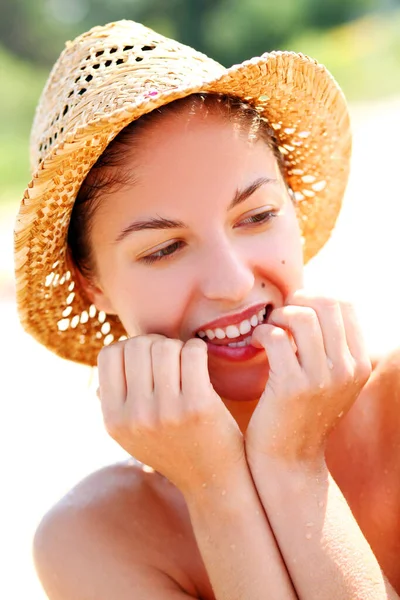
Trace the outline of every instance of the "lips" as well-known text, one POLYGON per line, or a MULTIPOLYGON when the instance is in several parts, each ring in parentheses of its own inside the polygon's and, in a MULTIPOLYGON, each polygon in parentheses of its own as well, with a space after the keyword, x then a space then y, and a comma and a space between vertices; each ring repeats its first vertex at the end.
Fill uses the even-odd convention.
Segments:
POLYGON ((201 338, 209 344, 217 346, 226 346, 236 344, 245 340, 248 341, 251 337, 254 330, 259 324, 267 322, 273 308, 272 304, 257 304, 239 313, 226 316, 208 323, 196 332, 196 336, 201 338))

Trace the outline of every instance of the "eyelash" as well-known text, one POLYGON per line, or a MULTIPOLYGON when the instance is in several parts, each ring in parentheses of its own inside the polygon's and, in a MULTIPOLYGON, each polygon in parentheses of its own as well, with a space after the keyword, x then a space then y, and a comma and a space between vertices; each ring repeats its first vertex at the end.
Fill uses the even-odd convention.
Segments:
MULTIPOLYGON (((152 264, 158 261, 162 260, 167 259, 178 251, 186 244, 181 241, 177 241, 167 246, 156 252, 147 256, 142 257, 140 261, 148 264, 152 264)), ((253 215, 240 222, 240 224, 253 225, 261 225, 266 223, 272 218, 277 216, 277 212, 269 210, 264 212, 253 215)))

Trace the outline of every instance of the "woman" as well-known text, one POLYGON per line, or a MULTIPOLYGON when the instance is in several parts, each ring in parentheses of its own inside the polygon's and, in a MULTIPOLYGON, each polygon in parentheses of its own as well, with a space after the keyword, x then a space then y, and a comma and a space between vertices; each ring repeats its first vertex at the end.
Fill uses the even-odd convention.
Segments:
POLYGON ((226 70, 206 57, 135 23, 121 22, 93 29, 68 45, 52 72, 37 110, 32 135, 33 177, 22 202, 16 228, 16 270, 19 311, 24 327, 45 345, 67 359, 99 365, 99 394, 107 431, 138 462, 108 467, 84 480, 44 518, 35 537, 35 562, 45 589, 51 599, 125 598, 308 599, 396 599, 400 590, 399 460, 394 452, 399 443, 396 357, 372 367, 350 305, 303 291, 303 264, 322 247, 334 225, 348 176, 350 137, 346 104, 337 85, 321 65, 294 53, 273 53, 226 70))

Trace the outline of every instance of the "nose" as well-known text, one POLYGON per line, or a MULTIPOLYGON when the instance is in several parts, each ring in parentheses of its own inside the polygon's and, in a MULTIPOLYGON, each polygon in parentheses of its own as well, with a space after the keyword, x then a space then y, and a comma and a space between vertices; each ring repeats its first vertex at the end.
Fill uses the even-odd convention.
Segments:
POLYGON ((240 302, 248 296, 254 285, 255 280, 250 265, 246 262, 245 257, 227 242, 222 244, 214 245, 210 250, 203 266, 203 273, 201 286, 203 295, 211 300, 218 300, 240 302))

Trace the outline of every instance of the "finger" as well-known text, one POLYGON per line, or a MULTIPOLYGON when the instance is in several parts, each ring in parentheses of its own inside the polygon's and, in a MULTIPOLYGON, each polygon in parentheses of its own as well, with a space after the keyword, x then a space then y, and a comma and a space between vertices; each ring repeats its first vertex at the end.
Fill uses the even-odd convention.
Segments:
POLYGON ((190 338, 184 345, 181 351, 181 384, 182 394, 188 398, 195 398, 208 397, 212 385, 210 381, 208 366, 208 354, 206 342, 196 338, 190 338))
POLYGON ((110 346, 104 347, 99 354, 97 363, 98 365, 99 387, 100 392, 99 397, 104 415, 109 413, 118 411, 125 403, 127 391, 124 363, 124 342, 120 342, 110 346))
POLYGON ((264 347, 268 359, 270 372, 280 375, 294 374, 299 372, 300 366, 296 356, 295 351, 287 333, 284 329, 268 324, 262 324, 255 328, 252 337, 251 344, 256 347, 264 347))
POLYGON ((151 348, 152 365, 154 384, 154 393, 158 401, 162 402, 163 398, 168 401, 172 398, 176 398, 180 393, 180 354, 183 344, 180 340, 164 338, 163 339, 154 341, 151 348))
POLYGON ((153 378, 151 354, 151 348, 155 338, 147 336, 139 336, 126 340, 124 348, 126 380, 127 384, 128 397, 139 398, 145 397, 149 401, 153 393, 153 378))
POLYGON ((350 352, 360 370, 364 372, 367 379, 371 371, 371 363, 360 325, 354 308, 350 303, 344 302, 340 302, 341 311, 344 324, 347 342, 350 352))
POLYGON ((308 307, 289 306, 285 306, 273 311, 267 322, 289 331, 293 338, 297 348, 297 354, 300 365, 307 373, 315 373, 320 377, 326 368, 326 357, 323 337, 319 321, 317 315, 313 309, 308 307))
POLYGON ((321 296, 315 296, 307 293, 302 290, 297 292, 287 300, 287 304, 312 308, 317 315, 321 330, 326 354, 327 358, 331 361, 331 365, 336 364, 351 355, 348 347, 342 313, 340 306, 337 300, 321 296))

